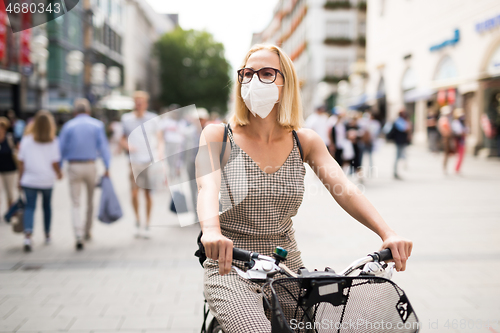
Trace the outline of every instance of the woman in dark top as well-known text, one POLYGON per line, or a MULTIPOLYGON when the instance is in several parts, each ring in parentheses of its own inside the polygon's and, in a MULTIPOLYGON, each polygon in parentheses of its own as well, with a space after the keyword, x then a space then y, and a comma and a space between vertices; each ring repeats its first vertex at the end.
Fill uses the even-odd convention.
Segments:
POLYGON ((7 131, 10 126, 10 121, 5 117, 0 117, 0 189, 6 193, 8 208, 14 203, 14 193, 17 176, 17 168, 14 155, 15 147, 14 139, 11 133, 7 133, 7 131))

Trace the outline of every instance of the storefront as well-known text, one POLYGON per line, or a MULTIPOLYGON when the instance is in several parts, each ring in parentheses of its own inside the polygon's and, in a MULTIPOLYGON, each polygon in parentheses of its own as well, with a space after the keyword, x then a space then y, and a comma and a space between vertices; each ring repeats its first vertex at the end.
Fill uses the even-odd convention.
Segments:
MULTIPOLYGON (((493 48, 494 51, 489 55, 482 78, 479 85, 480 89, 482 106, 483 113, 487 116, 493 130, 492 135, 488 135, 488 130, 483 130, 482 137, 484 141, 484 147, 489 149, 488 154, 490 156, 499 156, 498 141, 494 135, 500 135, 500 41, 498 41, 496 47, 493 48)), ((487 125, 483 124, 483 128, 487 125)))
POLYGON ((19 110, 20 106, 20 83, 21 75, 16 72, 0 69, 0 114, 5 114, 9 110, 19 110))

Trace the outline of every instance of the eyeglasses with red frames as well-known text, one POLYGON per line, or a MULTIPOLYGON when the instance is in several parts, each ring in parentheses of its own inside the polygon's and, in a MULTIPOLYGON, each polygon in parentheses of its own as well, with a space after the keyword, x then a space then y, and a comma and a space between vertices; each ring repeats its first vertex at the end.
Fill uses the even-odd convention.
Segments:
POLYGON ((251 68, 242 68, 237 71, 238 75, 238 81, 242 84, 246 84, 250 82, 256 73, 260 81, 266 84, 270 84, 275 82, 278 73, 284 78, 284 76, 281 71, 275 68, 269 67, 264 67, 258 70, 254 70, 251 68))

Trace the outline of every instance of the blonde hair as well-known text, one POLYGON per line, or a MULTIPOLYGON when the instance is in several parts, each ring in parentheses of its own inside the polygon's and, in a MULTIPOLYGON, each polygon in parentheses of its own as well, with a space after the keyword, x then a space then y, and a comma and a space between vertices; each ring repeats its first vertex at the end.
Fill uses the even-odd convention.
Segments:
POLYGON ((10 126, 11 122, 10 121, 7 117, 2 117, 4 116, 0 117, 0 127, 3 127, 6 131, 10 126))
POLYGON ((36 142, 45 143, 51 142, 54 140, 56 132, 56 127, 55 123, 54 118, 50 112, 45 110, 41 110, 36 113, 33 121, 27 126, 26 134, 32 134, 34 139, 36 142))
POLYGON ((133 98, 146 98, 144 99, 149 100, 150 96, 148 92, 140 90, 138 90, 133 93, 133 98))
MULTIPOLYGON (((278 55, 281 69, 284 77, 284 84, 281 99, 278 103, 278 111, 277 120, 280 125, 291 130, 296 130, 301 127, 303 120, 303 116, 299 82, 292 60, 278 46, 258 44, 252 47, 245 56, 242 66, 244 68, 250 56, 254 53, 261 50, 267 50, 278 55)), ((229 121, 241 126, 249 124, 249 110, 245 104, 241 96, 241 83, 236 79, 235 92, 236 96, 234 110, 230 117, 229 121)))

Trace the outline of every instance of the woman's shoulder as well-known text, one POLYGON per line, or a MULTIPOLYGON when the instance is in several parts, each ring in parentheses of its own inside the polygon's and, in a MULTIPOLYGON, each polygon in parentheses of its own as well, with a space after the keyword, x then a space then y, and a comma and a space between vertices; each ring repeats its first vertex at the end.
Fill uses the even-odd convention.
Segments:
POLYGON ((303 153, 305 160, 313 150, 314 147, 320 147, 325 145, 323 140, 314 130, 306 128, 301 128, 296 130, 297 136, 301 146, 303 153))
POLYGON ((297 130, 296 131, 297 135, 302 146, 302 147, 306 148, 318 143, 319 142, 323 143, 323 141, 319 135, 314 130, 307 128, 301 128, 297 130))
POLYGON ((205 127, 202 132, 202 134, 208 142, 218 142, 216 141, 222 142, 224 134, 224 130, 227 125, 223 123, 219 123, 221 124, 210 124, 205 127))
POLYGON ((22 137, 20 143, 26 145, 24 144, 29 143, 34 142, 34 138, 32 134, 24 134, 22 137))

